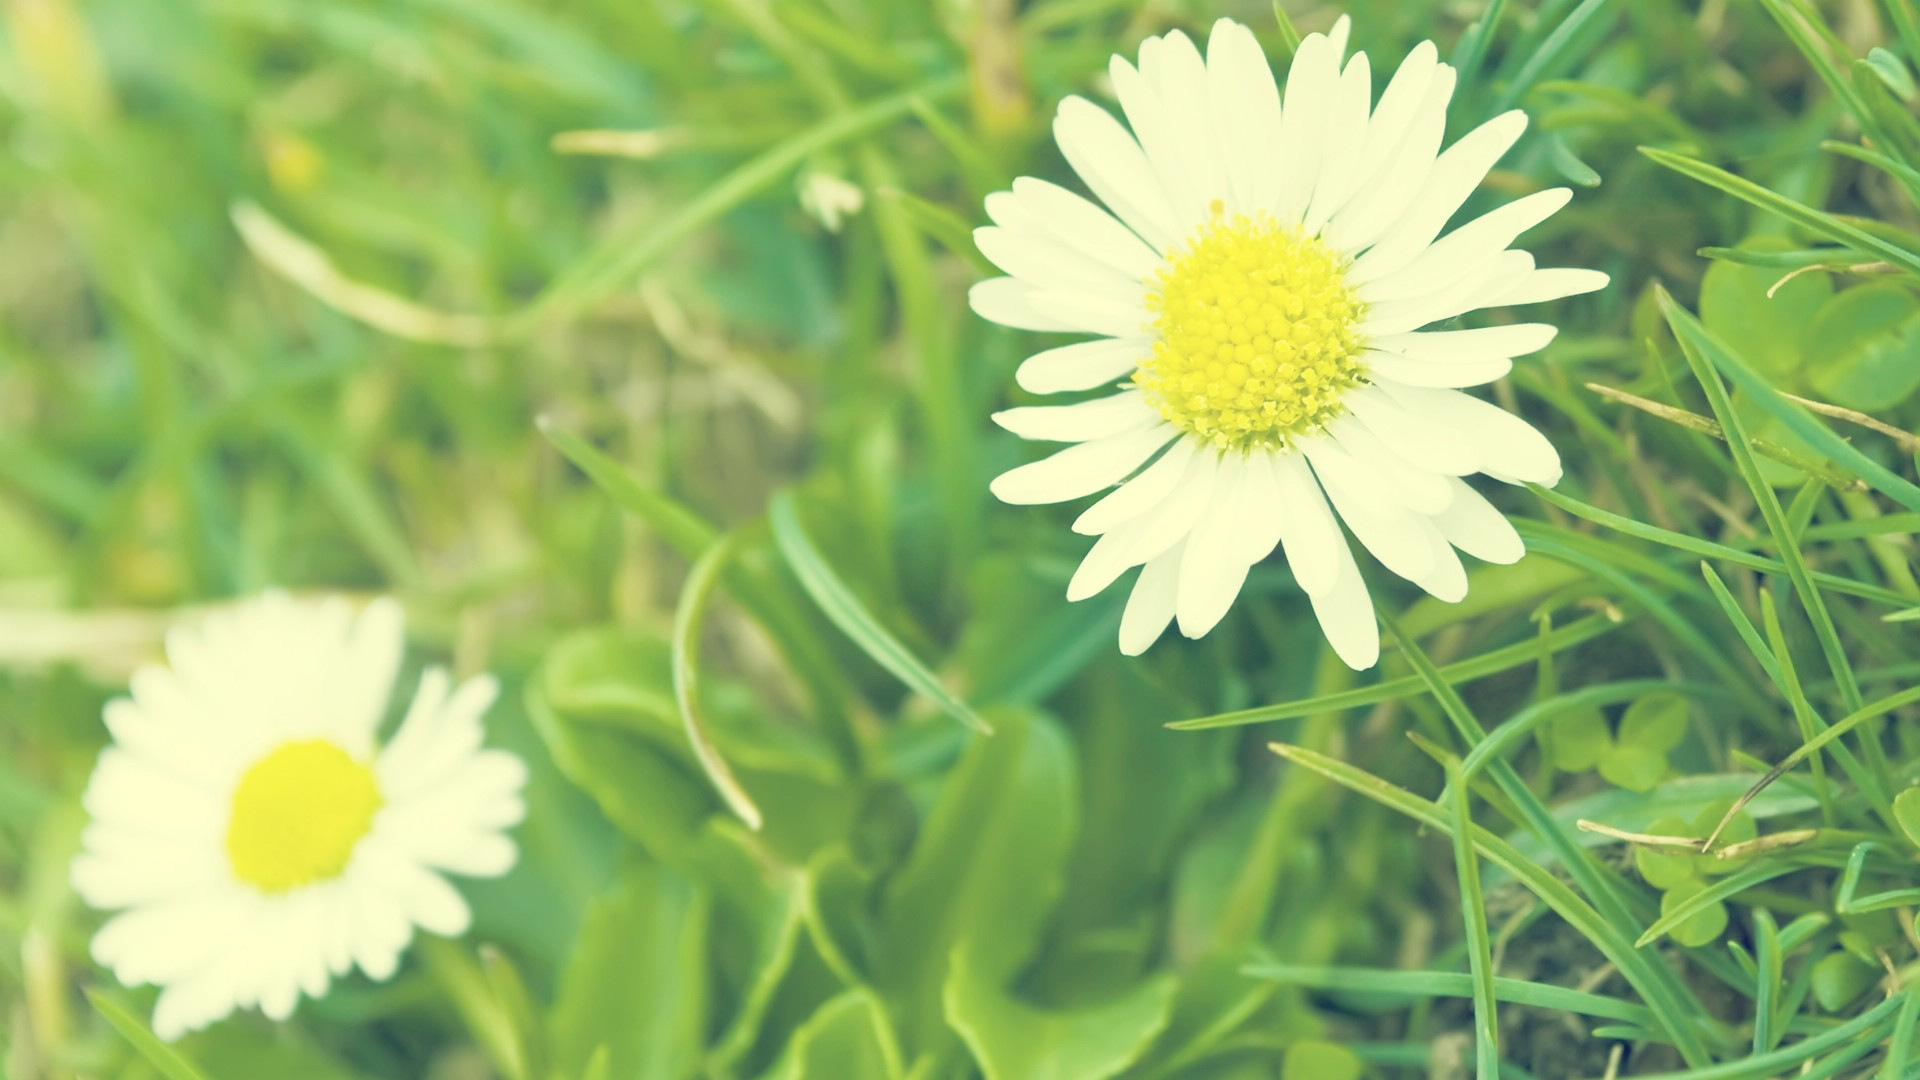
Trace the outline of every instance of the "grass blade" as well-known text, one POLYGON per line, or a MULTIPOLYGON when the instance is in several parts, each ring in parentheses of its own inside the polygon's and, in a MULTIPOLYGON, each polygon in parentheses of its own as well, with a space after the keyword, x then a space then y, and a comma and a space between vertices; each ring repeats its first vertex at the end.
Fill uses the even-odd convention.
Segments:
POLYGON ((676 607, 671 640, 672 673, 675 696, 685 733, 705 774, 732 811, 753 831, 759 831, 764 823, 762 813, 712 743, 705 728, 698 695, 699 645, 707 607, 725 568, 736 549, 737 534, 729 534, 715 543, 694 564, 676 607))
MULTIPOLYGON (((1175 730, 1205 730, 1290 719, 1367 706, 1410 696, 1421 691, 1425 685, 1417 675, 1383 680, 1377 684, 1289 702, 1173 722, 1165 726, 1175 730)), ((1480 655, 1446 665, 1439 671, 1448 682, 1458 684, 1495 674, 1538 661, 1540 655, 1574 647, 1618 628, 1623 622, 1605 615, 1593 615, 1480 655)))
POLYGON ((1474 1037, 1477 1080, 1499 1080, 1498 1014, 1491 945, 1479 872, 1471 840, 1470 787, 1458 767, 1451 769, 1452 839, 1472 988, 1474 1037))
POLYGON ((539 431, 571 462, 583 472, 620 507, 654 527, 665 541, 686 559, 699 559, 718 539, 718 531, 692 511, 640 483, 619 463, 578 436, 542 416, 535 421, 539 431))
MULTIPOLYGON (((1247 975, 1312 989, 1353 993, 1458 997, 1469 997, 1473 994, 1472 976, 1456 972, 1304 966, 1262 962, 1242 969, 1247 975)), ((1651 1029, 1656 1025, 1650 1011, 1644 1006, 1570 988, 1512 978, 1496 977, 1491 981, 1498 1001, 1607 1019, 1651 1029)))
POLYGON ((768 514, 777 547, 807 592, 829 619, 873 660, 915 690, 931 699, 954 719, 985 735, 993 730, 972 708, 941 684, 937 677, 878 622, 834 571, 808 537, 800 521, 791 491, 775 495, 768 514))
POLYGON ((178 1051, 162 1041, 141 1021, 112 999, 96 991, 87 990, 87 998, 113 1028, 134 1047, 137 1052, 167 1080, 209 1080, 208 1076, 178 1051))

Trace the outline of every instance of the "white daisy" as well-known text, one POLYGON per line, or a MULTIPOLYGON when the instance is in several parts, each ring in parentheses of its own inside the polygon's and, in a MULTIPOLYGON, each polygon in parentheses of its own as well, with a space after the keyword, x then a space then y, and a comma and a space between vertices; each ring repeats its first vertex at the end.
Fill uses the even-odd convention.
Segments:
POLYGON ((152 1027, 167 1040, 254 1005, 276 1020, 290 1016, 300 995, 318 999, 354 965, 374 979, 391 977, 416 928, 447 936, 466 931, 469 906, 442 875, 498 876, 513 866, 517 849, 503 831, 521 820, 525 766, 509 752, 482 749, 482 717, 497 695, 497 683, 485 675, 455 687, 444 670, 429 670, 391 743, 376 744, 404 650, 402 612, 392 600, 375 601, 356 614, 344 600, 305 601, 272 592, 168 634, 167 665, 147 665, 131 677, 131 697, 110 702, 104 716, 114 741, 101 755, 83 799, 91 820, 71 872, 75 889, 93 907, 119 912, 93 938, 93 955, 125 984, 161 986, 152 1027))
POLYGON ((1555 336, 1547 324, 1422 331, 1476 309, 1549 300, 1602 288, 1607 276, 1584 269, 1540 269, 1511 243, 1568 202, 1567 189, 1542 190, 1440 235, 1445 225, 1526 126, 1518 110, 1498 117, 1440 150, 1455 74, 1427 41, 1410 52, 1376 103, 1366 54, 1342 62, 1349 26, 1344 17, 1331 33, 1302 40, 1281 93, 1252 31, 1228 19, 1215 23, 1205 55, 1179 31, 1143 42, 1137 67, 1115 55, 1109 72, 1127 124, 1079 96, 1062 102, 1053 129, 1066 160, 1107 209, 1047 181, 1023 177, 984 204, 995 225, 975 232, 980 250, 1008 275, 978 283, 969 296, 978 315, 1015 329, 1100 335, 1033 355, 1017 371, 1018 384, 1034 394, 1110 390, 1080 404, 1006 409, 994 420, 1024 438, 1078 444, 997 477, 991 490, 1009 504, 1058 503, 1114 489, 1078 518, 1074 531, 1098 537, 1067 589, 1074 601, 1102 591, 1132 567, 1142 566, 1121 622, 1121 650, 1138 655, 1175 619, 1186 637, 1201 637, 1225 615, 1252 566, 1280 548, 1337 653, 1355 669, 1373 665, 1380 645, 1372 605, 1339 522, 1389 569, 1446 601, 1463 597, 1467 581, 1455 548, 1491 562, 1517 561, 1524 547, 1509 522, 1460 478, 1479 472, 1505 482, 1555 483, 1562 470, 1552 445, 1526 422, 1459 389, 1493 381, 1555 336))

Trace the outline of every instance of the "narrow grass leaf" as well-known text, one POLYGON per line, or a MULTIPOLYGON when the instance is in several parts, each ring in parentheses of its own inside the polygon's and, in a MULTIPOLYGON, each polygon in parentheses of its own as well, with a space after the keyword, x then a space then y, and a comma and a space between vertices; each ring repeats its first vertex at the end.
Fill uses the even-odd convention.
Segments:
MULTIPOLYGON (((1473 976, 1456 972, 1309 966, 1262 962, 1244 968, 1246 975, 1307 988, 1347 993, 1370 993, 1417 996, 1467 998, 1473 996, 1473 976)), ((1498 1001, 1618 1021, 1653 1030, 1654 1018, 1645 1006, 1583 991, 1514 978, 1496 977, 1491 981, 1498 1001)))
POLYGON ((684 730, 704 773, 731 810, 753 831, 761 830, 764 816, 713 744, 706 730, 698 694, 700 637, 707 609, 723 572, 736 548, 737 534, 729 534, 715 543, 696 561, 683 588, 675 613, 671 641, 674 692, 684 730))
POLYGON ((1477 861, 1471 840, 1470 786, 1458 769, 1451 769, 1452 839, 1472 988, 1476 1074, 1478 1080, 1499 1080, 1498 1015, 1491 942, 1477 861))
POLYGON ((875 661, 907 685, 937 703, 950 717, 981 733, 991 734, 991 728, 972 708, 947 689, 931 671, 879 623, 829 565, 803 529, 791 492, 781 492, 772 499, 769 515, 777 547, 809 595, 834 624, 875 661))
POLYGON ((168 1080, 209 1080, 208 1075, 176 1049, 160 1040, 147 1026, 116 1001, 90 988, 86 993, 90 1002, 115 1030, 132 1045, 142 1058, 168 1080))

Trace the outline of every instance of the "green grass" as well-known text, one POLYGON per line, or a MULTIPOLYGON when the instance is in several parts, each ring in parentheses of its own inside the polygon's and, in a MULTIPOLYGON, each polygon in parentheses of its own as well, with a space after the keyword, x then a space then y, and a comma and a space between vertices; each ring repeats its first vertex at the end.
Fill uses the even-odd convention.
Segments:
POLYGON ((0 1076, 329 1080, 902 1080, 1570 1078, 1627 1077, 1916 1077, 1920 831, 1915 550, 1920 373, 1920 155, 1913 2, 1607 0, 1316 6, 1150 0, 307 0, 17 0, 0 17, 0 707, 0 1076), (1283 564, 1264 565, 1211 636, 1117 655, 1118 597, 1062 598, 1084 544, 1061 511, 1000 506, 986 482, 1032 452, 988 423, 1036 338, 984 325, 965 308, 983 196, 1022 174, 1072 182, 1047 133, 1056 100, 1103 93, 1105 58, 1165 29, 1241 17, 1278 60, 1343 9, 1381 72, 1424 37, 1466 70, 1451 131, 1519 105, 1535 122, 1474 205, 1571 182, 1572 207, 1526 238, 1543 265, 1597 266, 1614 285, 1540 314, 1563 332, 1491 392, 1551 435, 1569 466, 1560 486, 1496 491, 1532 551, 1515 567, 1473 566, 1469 598, 1453 607, 1376 576, 1388 645, 1377 671, 1353 675, 1331 658, 1283 564), (121 989, 87 957, 97 919, 67 886, 104 704, 198 606, 274 586, 400 597, 415 657, 503 677, 493 736, 534 768, 520 866, 505 880, 467 885, 478 919, 468 939, 421 943, 389 984, 349 978, 283 1026, 247 1014, 167 1048, 144 1028, 152 991, 121 989), (1607 833, 1719 836, 1724 858, 1620 840, 1607 833), (864 201, 830 229, 818 200, 851 185, 864 201))

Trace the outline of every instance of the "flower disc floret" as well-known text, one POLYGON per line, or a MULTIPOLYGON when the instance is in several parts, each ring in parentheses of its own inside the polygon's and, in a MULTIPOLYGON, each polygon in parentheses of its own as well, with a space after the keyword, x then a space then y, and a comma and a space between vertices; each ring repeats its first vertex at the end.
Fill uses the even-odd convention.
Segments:
POLYGON ((1346 260, 1297 226, 1284 226, 1268 214, 1227 216, 1217 203, 1211 218, 1160 273, 1146 306, 1157 315, 1152 356, 1141 362, 1132 378, 1164 419, 1222 449, 1278 448, 1321 428, 1345 411, 1341 397, 1363 381, 1358 326, 1362 305, 1344 279, 1346 260))
POLYGON ((236 877, 266 893, 279 893, 342 875, 361 839, 369 833, 383 799, 372 771, 330 740, 287 742, 245 771, 234 793, 226 847, 236 877))

